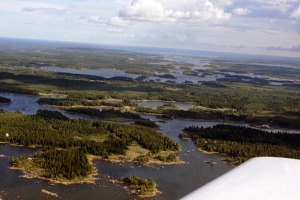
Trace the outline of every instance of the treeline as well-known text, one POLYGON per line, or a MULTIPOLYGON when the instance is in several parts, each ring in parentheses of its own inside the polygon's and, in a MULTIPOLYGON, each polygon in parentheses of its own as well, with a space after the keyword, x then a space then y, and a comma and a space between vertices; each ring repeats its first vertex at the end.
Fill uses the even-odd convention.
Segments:
POLYGON ((38 110, 35 115, 42 118, 49 119, 67 120, 68 120, 70 119, 61 113, 62 112, 56 111, 42 110, 38 110))
POLYGON ((68 150, 62 149, 58 150, 53 148, 47 148, 42 152, 31 156, 27 155, 21 156, 17 158, 12 158, 11 163, 14 167, 23 168, 26 170, 33 170, 29 172, 35 175, 33 176, 38 176, 48 178, 55 180, 64 181, 65 179, 69 180, 76 179, 82 179, 93 173, 93 168, 86 156, 81 150, 73 148, 67 149, 68 150))
POLYGON ((244 161, 250 158, 260 156, 267 156, 284 157, 300 159, 300 134, 278 133, 273 133, 247 127, 226 125, 215 125, 217 126, 205 128, 203 127, 193 126, 187 127, 183 129, 184 133, 180 134, 180 138, 186 138, 190 137, 194 140, 196 145, 207 151, 214 151, 227 154, 228 156, 232 157, 231 160, 235 163, 239 163, 244 161))
POLYGON ((154 122, 148 119, 143 119, 145 120, 139 120, 135 121, 135 123, 134 124, 143 126, 151 128, 158 128, 159 126, 154 122))
POLYGON ((198 137, 203 138, 223 140, 230 141, 240 142, 257 143, 262 143, 276 145, 282 145, 295 148, 300 148, 300 134, 294 134, 278 132, 278 133, 269 132, 258 129, 240 126, 224 125, 220 124, 212 127, 203 128, 205 127, 192 126, 184 128, 183 131, 192 134, 193 137, 198 137))
POLYGON ((84 96, 84 97, 72 94, 71 95, 70 93, 69 98, 62 99, 52 98, 41 98, 36 102, 43 105, 63 106, 102 106, 115 107, 131 106, 133 107, 138 105, 133 101, 129 99, 126 99, 122 101, 104 101, 105 97, 103 95, 89 96, 84 96))
POLYGON ((77 107, 75 108, 65 108, 65 111, 74 113, 86 115, 92 117, 96 117, 100 119, 119 118, 117 117, 128 119, 142 119, 142 117, 138 114, 137 114, 130 112, 127 111, 123 112, 119 110, 109 109, 101 109, 103 110, 93 108, 77 107))
POLYGON ((225 160, 230 163, 236 165, 240 164, 246 161, 251 158, 258 157, 282 157, 287 158, 300 159, 300 151, 295 149, 284 146, 266 144, 258 143, 246 143, 227 141, 220 140, 204 139, 196 139, 196 145, 209 152, 218 152, 222 154, 226 154, 227 155, 225 160))
MULTIPOLYGON (((36 115, 28 116, 17 113, 12 113, 0 112, 0 141, 9 142, 13 144, 18 144, 27 146, 34 145, 65 148, 76 147, 80 148, 85 153, 100 156, 107 157, 112 154, 124 154, 128 146, 135 142, 154 153, 160 152, 162 150, 179 150, 179 145, 173 141, 154 130, 142 126, 132 125, 125 125, 113 123, 102 122, 82 120, 76 120, 56 119, 53 117, 48 117, 36 115), (90 139, 88 139, 93 136, 101 137, 105 139, 99 141, 90 139), (8 133, 9 137, 5 134, 8 133)), ((46 112, 38 111, 38 113, 43 113, 44 116, 46 112)), ((56 112, 50 116, 57 116, 56 112)))
POLYGON ((7 104, 11 103, 11 99, 4 97, 0 96, 0 104, 7 104))

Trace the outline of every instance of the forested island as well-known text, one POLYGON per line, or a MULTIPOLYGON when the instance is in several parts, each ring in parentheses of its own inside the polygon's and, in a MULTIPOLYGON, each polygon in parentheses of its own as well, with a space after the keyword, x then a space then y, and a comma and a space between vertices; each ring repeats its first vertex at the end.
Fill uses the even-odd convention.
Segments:
POLYGON ((150 179, 145 179, 135 176, 130 176, 124 178, 118 179, 118 183, 119 182, 129 188, 128 189, 130 194, 136 194, 140 196, 141 197, 151 197, 156 195, 161 192, 156 188, 156 184, 153 179, 149 178, 150 179))
POLYGON ((235 165, 237 165, 251 158, 262 156, 280 157, 300 159, 300 134, 278 133, 274 133, 246 127, 227 125, 217 125, 209 128, 191 126, 183 129, 183 133, 179 135, 180 138, 185 139, 191 138, 199 148, 205 152, 215 152, 227 155, 225 161, 235 165))
POLYGON ((129 157, 132 159, 122 159, 119 161, 132 161, 136 158, 144 154, 149 158, 148 162, 163 163, 168 163, 158 158, 165 156, 166 153, 173 154, 180 150, 180 146, 167 137, 152 129, 137 125, 124 125, 115 123, 81 120, 71 120, 64 116, 60 112, 54 111, 40 110, 34 115, 24 115, 20 113, 9 113, 2 111, 0 113, 0 141, 11 144, 35 147, 43 147, 43 151, 36 155, 30 155, 19 158, 13 158, 11 162, 17 168, 25 170, 27 175, 35 177, 42 177, 56 182, 65 183, 69 183, 85 181, 91 181, 94 170, 91 163, 87 158, 112 159, 129 157))

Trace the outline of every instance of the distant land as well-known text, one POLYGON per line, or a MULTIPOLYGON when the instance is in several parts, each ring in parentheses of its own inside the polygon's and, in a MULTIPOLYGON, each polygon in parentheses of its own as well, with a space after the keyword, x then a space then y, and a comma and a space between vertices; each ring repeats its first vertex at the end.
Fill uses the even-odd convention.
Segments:
MULTIPOLYGON (((0 44, 13 44, 17 42, 18 46, 24 44, 24 45, 33 44, 37 46, 45 46, 43 45, 52 46, 59 46, 66 45, 69 47, 73 47, 95 49, 101 49, 122 50, 134 52, 156 54, 168 54, 190 56, 199 56, 215 58, 246 59, 254 59, 265 60, 280 61, 299 62, 300 58, 298 57, 275 56, 267 55, 251 54, 233 53, 213 51, 208 51, 188 49, 163 48, 155 47, 138 46, 116 45, 104 44, 88 43, 72 42, 64 41, 44 40, 30 39, 16 38, 12 38, 0 37, 0 44)), ((0 49, 0 53, 4 51, 0 49)))

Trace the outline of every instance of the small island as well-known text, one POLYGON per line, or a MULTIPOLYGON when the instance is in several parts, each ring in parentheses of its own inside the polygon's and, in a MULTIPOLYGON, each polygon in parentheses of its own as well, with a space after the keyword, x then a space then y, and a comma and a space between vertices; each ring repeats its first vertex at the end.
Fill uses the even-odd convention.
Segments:
POLYGON ((142 198, 147 198, 155 196, 161 192, 155 187, 157 186, 153 179, 149 178, 150 179, 145 179, 135 176, 128 176, 130 177, 122 178, 118 179, 117 181, 122 184, 125 185, 126 190, 129 194, 136 195, 137 195, 142 198))
POLYGON ((96 170, 83 152, 77 149, 68 150, 62 149, 54 149, 50 150, 46 150, 41 153, 31 156, 26 155, 18 158, 12 158, 11 162, 12 166, 11 169, 18 169, 24 172, 24 177, 29 178, 36 178, 45 179, 55 183, 68 184, 87 182, 92 183, 95 181, 94 175, 97 175, 96 170))

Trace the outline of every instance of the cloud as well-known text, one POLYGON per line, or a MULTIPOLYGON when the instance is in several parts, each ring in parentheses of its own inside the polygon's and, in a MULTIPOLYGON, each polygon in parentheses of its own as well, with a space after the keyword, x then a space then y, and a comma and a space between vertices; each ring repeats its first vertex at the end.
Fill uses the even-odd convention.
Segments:
POLYGON ((98 16, 91 16, 88 20, 88 22, 97 23, 104 23, 105 21, 102 17, 98 16))
POLYGON ((281 12, 285 12, 291 8, 293 4, 294 3, 298 1, 299 0, 254 0, 257 2, 261 4, 261 5, 265 5, 268 9, 269 8, 281 11, 281 12))
POLYGON ((232 12, 234 15, 249 15, 251 12, 252 11, 246 8, 235 8, 237 9, 233 9, 232 12))
POLYGON ((48 7, 50 8, 43 7, 45 8, 41 7, 37 8, 38 7, 25 7, 21 10, 24 12, 47 12, 47 13, 51 12, 55 12, 62 11, 62 9, 52 8, 48 7))
POLYGON ((154 0, 133 0, 130 6, 128 6, 120 10, 119 14, 121 17, 133 20, 141 21, 160 22, 173 22, 176 20, 170 16, 170 15, 172 11, 166 11, 161 3, 154 0))
POLYGON ((233 1, 231 0, 219 0, 218 3, 220 6, 228 7, 233 5, 233 1))
POLYGON ((300 4, 299 7, 295 10, 293 11, 290 17, 296 19, 300 19, 300 4))
POLYGON ((300 44, 296 45, 290 48, 276 47, 267 47, 264 49, 268 50, 283 51, 289 51, 296 52, 300 52, 300 44))
POLYGON ((123 32, 123 29, 117 28, 110 28, 106 29, 107 32, 112 33, 118 33, 123 32))
POLYGON ((65 9, 64 7, 54 4, 38 2, 24 1, 22 2, 15 2, 16 5, 14 6, 17 8, 22 8, 20 9, 24 12, 40 12, 57 11, 61 11, 65 9))
POLYGON ((109 21, 108 24, 113 26, 117 26, 122 27, 131 25, 130 24, 130 22, 119 17, 115 16, 116 17, 112 17, 109 21))
POLYGON ((192 19, 194 19, 200 21, 204 21, 217 23, 229 20, 231 18, 231 14, 230 13, 226 13, 222 8, 214 6, 214 4, 213 3, 209 1, 205 1, 201 7, 197 10, 192 11, 190 17, 192 19))
POLYGON ((132 39, 136 37, 134 34, 121 34, 120 36, 125 38, 132 39))
POLYGON ((226 13, 223 8, 215 6, 213 3, 207 0, 202 0, 197 3, 198 5, 188 9, 183 10, 179 10, 165 9, 163 5, 159 2, 155 0, 133 0, 130 6, 125 7, 119 11, 119 16, 122 18, 139 21, 155 22, 172 23, 176 22, 178 20, 194 20, 202 22, 210 22, 217 23, 229 20, 231 16, 231 13, 226 13))

